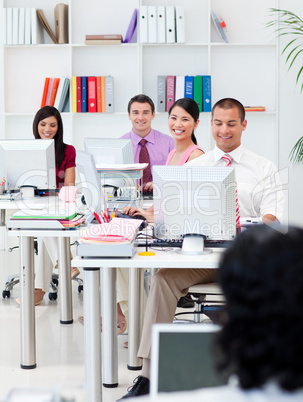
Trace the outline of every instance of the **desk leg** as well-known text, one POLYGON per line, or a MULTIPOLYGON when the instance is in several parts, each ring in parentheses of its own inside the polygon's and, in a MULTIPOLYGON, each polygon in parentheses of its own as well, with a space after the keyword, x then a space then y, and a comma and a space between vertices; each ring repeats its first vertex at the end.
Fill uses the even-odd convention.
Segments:
POLYGON ((72 297, 71 271, 70 246, 70 241, 69 237, 58 237, 59 251, 59 258, 58 262, 59 276, 60 307, 60 324, 69 324, 73 323, 72 297))
POLYGON ((1 216, 0 214, 0 250, 5 250, 6 238, 6 234, 5 219, 6 211, 5 209, 1 209, 0 212, 1 216))
POLYGON ((118 365, 117 342, 117 314, 116 291, 116 268, 102 268, 102 292, 101 290, 102 298, 102 349, 103 371, 103 385, 109 388, 118 387, 118 365))
POLYGON ((138 352, 141 334, 142 321, 141 318, 141 308, 143 305, 143 281, 144 273, 142 269, 138 268, 130 268, 129 289, 129 323, 128 330, 129 334, 128 349, 128 362, 127 366, 129 370, 141 370, 142 366, 142 359, 137 357, 137 352, 138 352))
POLYGON ((35 327, 35 317, 34 294, 34 237, 19 237, 20 255, 20 313, 21 335, 21 368, 26 369, 31 369, 36 368, 36 350, 35 327))
POLYGON ((101 314, 100 303, 100 270, 96 269, 84 268, 84 310, 85 354, 86 389, 87 401, 94 402, 98 402, 102 401, 102 385, 101 362, 101 331, 100 318, 101 314))

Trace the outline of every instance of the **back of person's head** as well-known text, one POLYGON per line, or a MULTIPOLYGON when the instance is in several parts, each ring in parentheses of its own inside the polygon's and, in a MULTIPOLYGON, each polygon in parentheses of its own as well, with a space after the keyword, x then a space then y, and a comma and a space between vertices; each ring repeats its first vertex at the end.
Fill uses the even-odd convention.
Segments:
POLYGON ((259 387, 271 380, 275 380, 282 389, 290 391, 303 387, 303 255, 302 251, 303 241, 303 230, 298 228, 289 228, 287 232, 283 233, 268 226, 262 225, 247 230, 238 237, 230 248, 226 250, 221 260, 219 270, 219 280, 226 298, 226 319, 218 338, 218 345, 222 355, 218 366, 222 369, 229 367, 238 375, 241 387, 245 389, 259 387))
POLYGON ((148 103, 151 107, 152 114, 154 113, 155 109, 154 103, 151 98, 144 94, 139 94, 133 97, 132 97, 128 103, 128 112, 130 115, 131 106, 134 102, 143 103, 148 103))
MULTIPOLYGON (((199 108, 197 103, 192 99, 188 98, 181 98, 174 102, 174 103, 170 108, 168 114, 169 112, 169 116, 174 108, 174 107, 178 106, 184 109, 187 113, 191 115, 191 116, 194 120, 196 122, 199 120, 200 114, 199 108)), ((191 138, 195 145, 196 143, 197 145, 197 140, 193 130, 191 138)))
POLYGON ((241 121, 241 124, 245 119, 245 109, 241 102, 233 98, 223 98, 215 103, 212 108, 212 117, 214 113, 214 111, 217 107, 225 110, 230 109, 237 108, 238 110, 241 121))

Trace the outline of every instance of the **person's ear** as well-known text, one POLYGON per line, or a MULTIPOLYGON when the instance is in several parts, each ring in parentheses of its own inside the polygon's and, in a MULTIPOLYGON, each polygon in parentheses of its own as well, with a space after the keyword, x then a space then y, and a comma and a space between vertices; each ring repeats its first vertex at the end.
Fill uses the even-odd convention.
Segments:
POLYGON ((246 129, 247 125, 247 120, 245 119, 242 123, 242 127, 243 131, 246 129))

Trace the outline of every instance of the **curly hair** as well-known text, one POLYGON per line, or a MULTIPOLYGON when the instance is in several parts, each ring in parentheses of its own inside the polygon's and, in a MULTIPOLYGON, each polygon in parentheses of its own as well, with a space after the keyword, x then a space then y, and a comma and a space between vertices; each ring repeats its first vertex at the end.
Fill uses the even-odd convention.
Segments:
POLYGON ((238 375, 241 387, 245 389, 260 387, 273 378, 283 390, 292 391, 303 386, 303 255, 302 251, 303 241, 303 230, 298 228, 290 228, 284 233, 267 226, 263 225, 247 230, 238 237, 233 244, 224 254, 221 260, 219 270, 219 278, 226 300, 227 319, 217 339, 217 345, 221 356, 217 366, 221 371, 231 367, 234 373, 238 375))

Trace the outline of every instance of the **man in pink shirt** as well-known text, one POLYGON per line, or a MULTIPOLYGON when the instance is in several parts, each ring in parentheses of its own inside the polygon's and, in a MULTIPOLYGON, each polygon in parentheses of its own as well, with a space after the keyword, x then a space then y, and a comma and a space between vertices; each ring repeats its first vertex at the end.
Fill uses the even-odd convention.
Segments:
MULTIPOLYGON (((135 163, 141 162, 140 158, 140 154, 142 146, 139 142, 143 139, 147 140, 145 146, 149 156, 149 164, 151 176, 149 177, 152 179, 152 165, 165 165, 169 152, 175 148, 175 144, 174 139, 170 136, 162 133, 151 128, 151 123, 155 116, 155 107, 153 101, 146 95, 140 94, 132 97, 128 104, 128 114, 132 124, 132 130, 120 138, 131 139, 133 144, 134 158, 135 163)), ((151 181, 144 183, 144 192, 152 192, 152 181, 151 181)))

